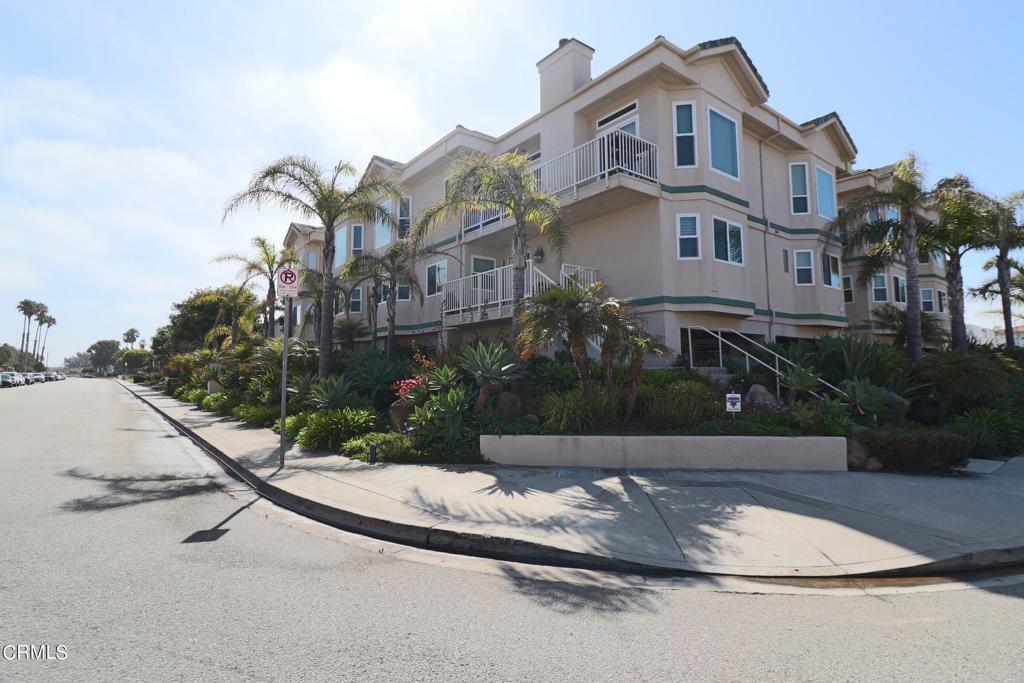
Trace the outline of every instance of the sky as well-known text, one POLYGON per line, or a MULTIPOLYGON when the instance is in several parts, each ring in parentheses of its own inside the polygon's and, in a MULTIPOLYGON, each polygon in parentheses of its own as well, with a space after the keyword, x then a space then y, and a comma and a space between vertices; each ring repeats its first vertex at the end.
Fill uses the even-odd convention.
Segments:
MULTIPOLYGON (((799 122, 836 109, 859 147, 857 167, 878 167, 914 151, 925 160, 929 182, 962 171, 986 192, 1001 196, 1024 187, 1024 143, 1021 34, 1024 2, 645 2, 571 2, 289 1, 63 2, 0 0, 0 273, 0 340, 18 347, 22 321, 15 304, 25 298, 44 301, 57 321, 47 346, 51 364, 135 326, 148 340, 177 302, 194 289, 234 281, 234 267, 210 262, 219 253, 243 250, 257 233, 280 243, 291 217, 271 210, 241 212, 222 224, 223 203, 262 165, 286 154, 305 154, 328 166, 343 158, 363 169, 372 154, 406 161, 459 124, 497 135, 536 113, 539 104, 536 62, 565 37, 576 37, 595 48, 593 74, 599 74, 661 35, 683 47, 727 35, 739 38, 771 90, 770 106, 799 122)), ((967 322, 1000 327, 992 303, 969 301, 967 322)), ((966 261, 966 284, 980 283, 986 254, 972 254, 966 261)))

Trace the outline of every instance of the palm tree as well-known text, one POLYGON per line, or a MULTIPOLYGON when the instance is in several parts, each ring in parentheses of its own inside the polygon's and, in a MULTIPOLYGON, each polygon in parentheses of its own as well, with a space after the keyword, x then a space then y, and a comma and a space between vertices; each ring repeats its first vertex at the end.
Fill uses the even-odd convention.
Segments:
MULTIPOLYGON (((300 297, 313 299, 314 327, 315 340, 319 342, 322 326, 322 299, 323 279, 320 272, 306 268, 300 272, 300 297)), ((342 277, 333 277, 333 288, 340 289, 342 282, 342 277)), ((330 311, 333 317, 333 306, 330 311)))
POLYGON ((280 270, 297 262, 298 258, 292 247, 284 247, 280 250, 267 238, 258 236, 250 240, 255 252, 252 256, 239 253, 227 253, 214 258, 214 262, 232 262, 240 265, 238 276, 244 279, 243 287, 253 278, 260 277, 267 281, 267 291, 264 335, 267 339, 273 337, 276 303, 276 279, 280 270))
POLYGON ((40 355, 40 361, 45 362, 46 352, 46 344, 48 337, 48 333, 51 327, 56 325, 57 321, 53 316, 47 315, 45 319, 46 330, 43 337, 42 348, 40 355))
POLYGON ((672 351, 659 338, 647 332, 641 321, 634 319, 638 324, 631 324, 627 328, 621 344, 622 353, 627 361, 626 405, 624 409, 623 422, 628 424, 632 417, 640 384, 644 358, 649 355, 655 355, 661 357, 668 355, 672 351))
MULTIPOLYGON (((903 310, 891 303, 887 303, 874 309, 872 313, 873 323, 878 327, 894 333, 893 345, 900 346, 905 345, 908 332, 909 309, 903 310)), ((945 343, 949 336, 937 316, 922 312, 920 316, 920 328, 922 337, 924 341, 937 346, 945 343)))
POLYGON ((828 224, 826 241, 837 235, 845 235, 844 256, 851 256, 862 250, 866 251, 859 278, 863 285, 883 265, 900 255, 906 265, 906 308, 907 314, 906 355, 913 361, 919 361, 923 356, 923 341, 921 333, 921 302, 918 272, 918 217, 934 204, 933 194, 923 187, 923 172, 916 156, 912 153, 894 165, 892 186, 886 191, 875 190, 853 200, 838 217, 828 224), (885 216, 886 208, 898 210, 898 220, 878 220, 869 222, 868 217, 874 213, 885 216))
POLYGON ((138 340, 140 333, 136 328, 131 328, 122 335, 123 341, 127 344, 129 344, 130 348, 134 348, 134 343, 138 340))
MULTIPOLYGON (((328 171, 309 158, 301 156, 287 156, 258 171, 247 187, 229 200, 225 209, 224 219, 244 206, 251 205, 258 209, 265 203, 272 203, 286 210, 292 211, 307 219, 317 219, 324 230, 324 243, 320 262, 324 281, 321 299, 322 311, 331 310, 333 302, 333 267, 335 256, 335 227, 343 221, 351 219, 395 225, 394 217, 381 203, 381 199, 391 199, 393 204, 398 202, 402 194, 400 188, 391 179, 375 175, 362 177, 350 190, 338 185, 343 178, 356 176, 356 170, 350 163, 341 161, 328 171)), ((322 316, 320 339, 319 377, 323 378, 330 374, 332 362, 331 344, 333 323, 332 316, 322 316)))
MULTIPOLYGON (((422 302, 423 294, 417 274, 417 264, 423 257, 437 252, 421 249, 414 239, 406 238, 397 241, 381 253, 364 253, 355 255, 346 263, 342 273, 342 279, 371 278, 383 285, 387 316, 387 331, 386 352, 387 360, 394 361, 397 349, 396 326, 397 301, 400 287, 408 287, 410 298, 415 294, 422 302)), ((375 302, 371 301, 371 312, 375 302)))
POLYGON ((1016 345, 1013 332, 1011 285, 1012 262, 1010 252, 1024 246, 1024 224, 1020 219, 1021 210, 1024 205, 1024 192, 1017 192, 1005 198, 991 200, 991 220, 987 222, 985 233, 982 238, 981 246, 996 249, 996 256, 984 267, 989 268, 995 266, 1004 324, 1007 351, 1013 351, 1016 345))
POLYGON ((446 197, 426 208, 417 223, 414 233, 416 239, 421 240, 433 229, 469 211, 497 211, 513 220, 512 247, 513 266, 512 293, 515 315, 513 324, 518 325, 520 305, 525 296, 525 272, 527 264, 527 227, 532 224, 544 235, 560 255, 569 244, 569 232, 556 197, 540 189, 525 154, 509 152, 497 156, 474 154, 460 158, 448 180, 446 197))
POLYGON ((335 320, 333 333, 335 341, 344 349, 350 349, 354 347, 356 339, 368 333, 368 330, 361 320, 354 320, 347 318, 335 320))
POLYGON ((17 310, 24 316, 23 323, 23 327, 22 342, 20 348, 20 358, 19 369, 24 372, 24 359, 28 352, 30 335, 31 320, 40 304, 30 299, 24 299, 17 304, 17 310))
POLYGON ((987 198, 975 189, 970 180, 961 173, 953 177, 940 180, 935 187, 934 192, 940 220, 922 226, 921 245, 930 250, 940 251, 945 256, 948 291, 948 303, 951 320, 951 344, 954 349, 964 351, 968 345, 964 309, 964 291, 962 261, 963 256, 980 245, 984 235, 986 222, 990 220, 987 198))
POLYGON ((588 395, 592 389, 590 362, 586 349, 587 338, 606 335, 607 322, 612 313, 609 309, 622 309, 622 303, 617 300, 600 296, 605 284, 600 281, 585 288, 570 281, 565 288, 555 287, 523 300, 518 321, 518 331, 515 341, 516 349, 524 360, 564 339, 567 344, 579 377, 581 389, 588 395))
POLYGON ((33 344, 32 355, 31 353, 33 359, 38 359, 37 353, 39 345, 39 341, 40 329, 47 319, 48 313, 48 307, 44 304, 41 303, 36 306, 34 317, 37 325, 33 344))

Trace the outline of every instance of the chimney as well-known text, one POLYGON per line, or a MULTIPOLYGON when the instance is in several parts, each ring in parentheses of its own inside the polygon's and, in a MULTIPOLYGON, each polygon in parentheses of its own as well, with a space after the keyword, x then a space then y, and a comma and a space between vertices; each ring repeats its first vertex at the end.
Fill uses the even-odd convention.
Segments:
POLYGON ((577 90, 591 80, 591 63, 594 49, 574 38, 563 38, 556 49, 537 63, 540 80, 540 110, 545 111, 577 90))

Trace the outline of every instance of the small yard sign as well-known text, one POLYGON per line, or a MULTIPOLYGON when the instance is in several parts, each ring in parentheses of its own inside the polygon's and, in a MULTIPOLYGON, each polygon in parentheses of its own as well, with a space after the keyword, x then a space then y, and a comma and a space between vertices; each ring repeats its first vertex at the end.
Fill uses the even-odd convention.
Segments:
POLYGON ((741 395, 737 393, 726 394, 725 401, 726 399, 726 408, 727 412, 734 413, 741 411, 741 395))

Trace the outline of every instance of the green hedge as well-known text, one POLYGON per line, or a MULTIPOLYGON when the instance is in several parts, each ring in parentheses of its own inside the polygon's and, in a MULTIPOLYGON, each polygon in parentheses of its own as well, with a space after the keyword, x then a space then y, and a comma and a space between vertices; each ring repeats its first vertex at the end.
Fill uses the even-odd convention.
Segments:
POLYGON ((857 438, 869 456, 877 458, 887 469, 903 472, 924 473, 948 473, 964 466, 967 462, 970 444, 964 437, 948 431, 927 428, 911 429, 884 428, 867 431, 857 438))

